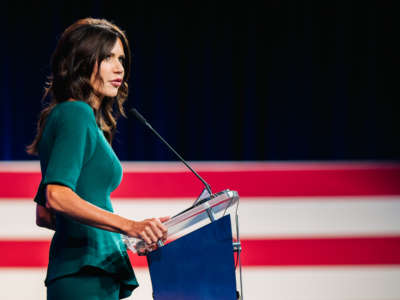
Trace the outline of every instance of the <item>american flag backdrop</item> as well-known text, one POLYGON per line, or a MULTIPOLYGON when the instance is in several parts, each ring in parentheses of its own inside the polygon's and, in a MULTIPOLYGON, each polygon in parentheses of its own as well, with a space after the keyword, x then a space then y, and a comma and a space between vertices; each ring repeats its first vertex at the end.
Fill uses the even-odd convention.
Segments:
MULTIPOLYGON (((216 192, 229 188, 238 191, 240 196, 239 215, 242 251, 244 299, 316 299, 364 299, 373 300, 400 299, 400 163, 386 162, 197 162, 191 164, 206 180, 216 192)), ((51 231, 37 227, 35 223, 35 205, 33 197, 41 177, 38 162, 1 162, 0 170, 0 299, 45 299, 44 279, 51 231)), ((111 194, 115 211, 124 216, 134 219, 172 215, 190 206, 204 187, 181 163, 123 162, 124 174, 122 184, 111 194)), ((130 256, 141 286, 133 294, 131 299, 151 300, 151 283, 144 257, 130 256)))

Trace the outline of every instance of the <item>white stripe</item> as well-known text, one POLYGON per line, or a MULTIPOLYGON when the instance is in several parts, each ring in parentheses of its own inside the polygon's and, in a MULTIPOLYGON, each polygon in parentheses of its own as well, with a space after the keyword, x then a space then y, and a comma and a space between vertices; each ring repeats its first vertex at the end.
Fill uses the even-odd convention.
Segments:
MULTIPOLYGON (((286 170, 286 171, 295 170, 337 170, 358 169, 360 170, 380 168, 399 168, 399 163, 395 161, 379 162, 381 161, 337 161, 333 162, 321 161, 297 161, 285 162, 276 161, 272 162, 256 161, 211 161, 193 162, 187 161, 196 171, 275 171, 286 170)), ((160 162, 148 161, 140 162, 122 161, 123 168, 125 172, 176 172, 189 171, 181 162, 177 161, 160 162)), ((2 161, 0 164, 0 172, 40 172, 40 168, 39 161, 2 161)))
POLYGON ((347 300, 352 299, 375 300, 389 300, 400 299, 400 287, 399 283, 400 275, 400 267, 322 267, 318 268, 304 267, 299 268, 244 268, 244 299, 272 299, 277 300, 281 299, 306 300, 347 300))
MULTIPOLYGON (((400 208, 400 196, 396 197, 359 197, 293 198, 289 199, 277 198, 242 198, 239 207, 240 234, 242 238, 262 238, 315 236, 400 235, 400 219, 398 215, 400 208)), ((51 231, 40 228, 35 225, 35 203, 30 199, 24 200, 0 200, 0 239, 33 239, 50 238, 51 231)), ((141 220, 146 218, 173 215, 190 206, 193 199, 182 200, 172 199, 145 199, 125 200, 113 199, 115 211, 121 215, 136 220, 141 220)))
POLYGON ((39 161, 1 161, 0 164, 0 172, 14 172, 18 173, 31 172, 40 172, 40 166, 39 161))
MULTIPOLYGON (((253 300, 253 299, 262 300, 266 299, 283 300, 289 299, 296 300, 347 300, 352 299, 375 300, 400 300, 400 267, 354 267, 286 268, 267 268, 261 267, 259 268, 243 268, 244 299, 253 300)), ((23 300, 27 299, 34 300, 45 299, 46 291, 43 282, 45 275, 45 269, 0 269, 0 280, 1 284, 0 299, 23 300)), ((140 286, 128 299, 152 300, 152 290, 150 278, 146 269, 135 270, 140 286)))

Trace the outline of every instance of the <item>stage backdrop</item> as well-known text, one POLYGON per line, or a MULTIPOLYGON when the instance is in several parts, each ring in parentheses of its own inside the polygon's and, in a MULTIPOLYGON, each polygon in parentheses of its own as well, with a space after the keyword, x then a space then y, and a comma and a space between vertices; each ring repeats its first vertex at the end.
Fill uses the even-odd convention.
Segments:
MULTIPOLYGON (((44 84, 49 73, 50 56, 62 31, 79 18, 90 16, 110 19, 127 31, 134 53, 129 104, 137 107, 161 134, 189 160, 251 160, 400 159, 398 81, 399 57, 396 38, 398 14, 394 1, 258 1, 242 1, 235 4, 225 1, 173 1, 163 2, 129 1, 129 7, 121 1, 60 1, 2 2, 0 24, 1 43, 0 52, 0 160, 18 160, 33 159, 24 154, 24 147, 33 140, 44 84)), ((121 120, 115 146, 118 155, 123 160, 175 160, 136 120, 121 120)))
MULTIPOLYGON (((394 300, 400 299, 400 176, 400 164, 391 163, 357 162, 263 163, 212 162, 192 164, 209 183, 215 192, 228 188, 238 191, 241 197, 239 211, 243 252, 242 257, 243 267, 245 299, 340 300, 358 299, 369 300, 394 300)), ((37 162, 0 163, 0 299, 45 299, 44 278, 51 232, 35 226, 35 205, 32 199, 40 179, 39 166, 37 162)), ((201 183, 179 163, 133 163, 125 162, 123 182, 112 195, 115 210, 122 215, 135 219, 157 216, 173 215, 190 206, 202 189, 201 183)), ((139 278, 140 288, 134 292, 132 299, 151 300, 151 286, 145 259, 131 255, 132 263, 139 278)))

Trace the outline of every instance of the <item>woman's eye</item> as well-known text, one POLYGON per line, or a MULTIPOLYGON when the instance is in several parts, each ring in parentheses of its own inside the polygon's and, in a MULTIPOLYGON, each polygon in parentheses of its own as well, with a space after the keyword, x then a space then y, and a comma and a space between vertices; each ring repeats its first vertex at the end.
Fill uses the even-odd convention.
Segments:
POLYGON ((123 63, 125 62, 125 57, 120 57, 119 60, 122 64, 123 63))

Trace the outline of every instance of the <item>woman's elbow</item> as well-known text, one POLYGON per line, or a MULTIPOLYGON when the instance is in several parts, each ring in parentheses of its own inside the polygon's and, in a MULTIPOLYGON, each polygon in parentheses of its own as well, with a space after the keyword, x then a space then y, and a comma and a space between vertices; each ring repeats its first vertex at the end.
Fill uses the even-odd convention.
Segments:
POLYGON ((59 203, 61 203, 60 199, 62 196, 64 187, 59 185, 51 185, 51 184, 46 186, 46 208, 53 211, 60 211, 61 209, 59 203))

